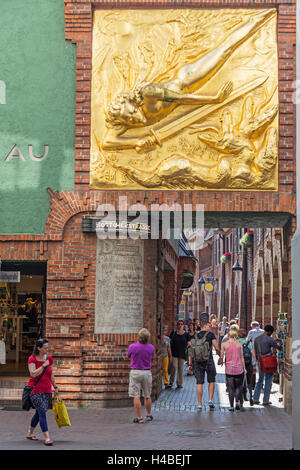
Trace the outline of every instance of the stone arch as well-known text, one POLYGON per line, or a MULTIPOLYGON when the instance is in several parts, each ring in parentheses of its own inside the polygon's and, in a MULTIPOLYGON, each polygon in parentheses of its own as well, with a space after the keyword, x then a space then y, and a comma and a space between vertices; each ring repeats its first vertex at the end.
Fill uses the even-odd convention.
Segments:
POLYGON ((289 269, 287 255, 286 253, 282 262, 282 281, 281 296, 282 294, 281 308, 282 312, 284 312, 288 313, 289 311, 289 269))
POLYGON ((218 299, 216 291, 213 295, 213 312, 216 316, 217 318, 218 316, 218 299))
POLYGON ((272 323, 272 319, 271 298, 271 284, 270 269, 268 264, 267 264, 264 277, 264 299, 263 320, 263 325, 271 324, 272 323))
POLYGON ((247 322, 246 329, 249 330, 252 319, 252 313, 253 309, 252 304, 252 297, 253 299, 252 292, 252 285, 250 281, 251 280, 249 280, 247 288, 247 322))
POLYGON ((279 274, 278 259, 276 256, 273 268, 273 279, 272 300, 272 323, 271 323, 274 327, 275 329, 276 325, 276 321, 278 316, 278 314, 281 310, 280 285, 279 274))
POLYGON ((234 292, 234 308, 235 314, 239 313, 240 315, 239 300, 239 294, 238 287, 236 284, 234 292))
POLYGON ((262 297, 262 279, 261 270, 258 271, 256 286, 255 310, 255 318, 252 319, 255 320, 259 322, 262 327, 263 321, 263 313, 262 304, 263 306, 262 297))
POLYGON ((229 319, 230 317, 230 313, 231 313, 229 309, 229 291, 230 290, 226 289, 225 300, 225 314, 229 319))
POLYGON ((204 291, 202 291, 200 299, 200 313, 205 311, 205 296, 204 291))

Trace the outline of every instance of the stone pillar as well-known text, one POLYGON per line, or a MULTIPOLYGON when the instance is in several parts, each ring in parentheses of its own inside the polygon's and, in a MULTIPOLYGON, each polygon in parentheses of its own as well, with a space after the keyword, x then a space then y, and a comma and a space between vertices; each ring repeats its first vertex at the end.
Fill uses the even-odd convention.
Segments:
MULTIPOLYGON (((292 331, 293 343, 300 340, 300 317, 299 313, 300 307, 300 292, 299 285, 297 289, 298 280, 300 279, 300 265, 299 261, 300 257, 300 228, 299 224, 300 216, 300 143, 299 139, 300 133, 300 102, 297 105, 297 119, 296 134, 297 138, 296 149, 296 160, 297 196, 297 229, 292 241, 292 313, 292 331)), ((300 372, 300 361, 293 360, 293 395, 292 406, 293 428, 293 448, 296 450, 300 450, 300 372)), ((297 1, 297 56, 299 59, 300 53, 300 3, 297 1)), ((300 79, 300 64, 298 59, 297 64, 297 82, 299 87, 300 79)), ((299 354, 295 354, 296 358, 299 359, 299 354)))

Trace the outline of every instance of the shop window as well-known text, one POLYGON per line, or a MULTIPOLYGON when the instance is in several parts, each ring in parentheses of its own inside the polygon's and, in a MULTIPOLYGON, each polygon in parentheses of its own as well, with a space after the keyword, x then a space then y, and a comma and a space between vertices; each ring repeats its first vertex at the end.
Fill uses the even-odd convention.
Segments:
POLYGON ((12 271, 20 273, 19 282, 0 282, 0 340, 2 343, 0 362, 0 372, 7 374, 11 369, 12 373, 18 370, 17 366, 22 370, 27 370, 27 361, 33 350, 36 340, 44 335, 45 313, 45 292, 46 270, 46 263, 37 263, 24 262, 16 263, 2 262, 2 273, 12 271))

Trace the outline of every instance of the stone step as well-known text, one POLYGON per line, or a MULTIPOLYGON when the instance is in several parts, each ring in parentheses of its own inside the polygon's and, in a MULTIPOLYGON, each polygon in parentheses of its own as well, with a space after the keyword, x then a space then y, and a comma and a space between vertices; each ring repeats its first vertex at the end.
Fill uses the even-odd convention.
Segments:
POLYGON ((10 397, 8 398, 0 398, 0 409, 3 408, 7 408, 16 407, 22 409, 22 399, 18 397, 10 397))
POLYGON ((19 389, 13 388, 1 388, 0 391, 0 399, 12 398, 18 398, 18 399, 22 397, 23 389, 24 388, 17 388, 19 389))
POLYGON ((28 381, 28 377, 22 377, 18 378, 14 378, 12 379, 7 378, 3 379, 1 377, 0 382, 0 390, 4 388, 8 388, 23 389, 25 385, 28 381))

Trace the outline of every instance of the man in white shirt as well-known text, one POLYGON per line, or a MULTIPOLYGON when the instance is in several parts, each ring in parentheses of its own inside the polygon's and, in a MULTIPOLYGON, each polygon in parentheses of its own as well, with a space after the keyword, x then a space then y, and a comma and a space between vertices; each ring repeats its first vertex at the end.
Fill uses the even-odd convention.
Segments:
POLYGON ((252 329, 249 332, 247 337, 247 341, 251 341, 253 345, 256 338, 261 335, 264 334, 264 330, 260 328, 260 326, 259 322, 255 321, 252 321, 251 326, 252 329))

